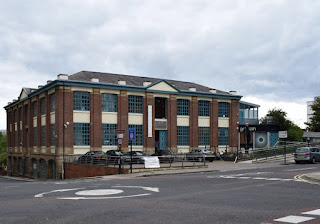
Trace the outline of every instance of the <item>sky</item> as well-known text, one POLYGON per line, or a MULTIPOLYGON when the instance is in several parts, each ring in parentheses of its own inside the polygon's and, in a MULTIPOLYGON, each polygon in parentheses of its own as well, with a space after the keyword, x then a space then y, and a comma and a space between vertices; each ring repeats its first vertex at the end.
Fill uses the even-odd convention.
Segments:
MULTIPOLYGON (((225 91, 235 90, 238 94, 243 96, 242 100, 260 105, 258 117, 264 117, 269 109, 277 108, 287 112, 287 118, 303 128, 307 118, 307 102, 320 95, 320 1, 306 0, 262 0, 256 1, 234 0, 230 1, 220 0, 109 0, 60 0, 36 1, 2 0, 0 11, 0 108, 19 97, 22 87, 36 88, 40 85, 46 84, 47 80, 55 80, 58 74, 73 74, 82 70, 164 78, 193 82, 225 91)), ((0 109, 0 129, 6 129, 6 113, 4 109, 0 109)))

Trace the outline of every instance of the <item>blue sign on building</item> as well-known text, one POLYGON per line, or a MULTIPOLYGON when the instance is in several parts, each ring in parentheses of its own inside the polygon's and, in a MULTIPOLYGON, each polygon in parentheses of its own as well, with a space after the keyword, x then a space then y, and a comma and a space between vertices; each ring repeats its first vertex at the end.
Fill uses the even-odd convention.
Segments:
POLYGON ((135 140, 135 129, 133 128, 129 128, 128 139, 131 140, 135 140))

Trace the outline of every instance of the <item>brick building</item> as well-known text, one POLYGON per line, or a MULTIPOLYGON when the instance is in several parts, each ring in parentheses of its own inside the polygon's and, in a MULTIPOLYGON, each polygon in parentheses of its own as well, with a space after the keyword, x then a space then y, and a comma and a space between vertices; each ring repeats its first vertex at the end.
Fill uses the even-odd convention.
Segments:
MULTIPOLYGON (((154 78, 84 71, 71 75, 58 75, 57 79, 35 89, 23 88, 18 99, 11 102, 5 107, 7 114, 7 150, 9 175, 19 175, 34 178, 60 178, 62 170, 61 165, 63 158, 72 155, 79 155, 88 151, 117 149, 117 136, 114 132, 115 129, 126 130, 133 127, 136 133, 136 139, 133 143, 133 149, 152 153, 157 149, 164 149, 168 148, 178 153, 187 152, 194 148, 203 147, 210 148, 214 151, 236 151, 238 146, 239 100, 242 98, 233 91, 227 92, 214 89, 194 83, 154 78)), ((122 149, 128 151, 128 136, 124 133, 122 149)))

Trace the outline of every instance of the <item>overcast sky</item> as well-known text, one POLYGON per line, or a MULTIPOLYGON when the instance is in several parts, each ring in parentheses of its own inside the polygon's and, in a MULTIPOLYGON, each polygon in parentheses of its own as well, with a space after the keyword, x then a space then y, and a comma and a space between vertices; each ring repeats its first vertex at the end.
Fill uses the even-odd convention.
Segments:
MULTIPOLYGON (((303 128, 307 117, 307 109, 306 102, 312 100, 314 96, 320 95, 320 1, 304 0, 258 0, 245 1, 205 0, 135 0, 109 1, 95 0, 27 1, 12 0, 1 2, 0 17, 0 105, 2 109, 9 102, 18 97, 22 87, 34 87, 46 84, 46 80, 54 80, 58 74, 73 74, 82 70, 166 78, 194 82, 225 91, 235 90, 243 96, 242 100, 261 105, 259 113, 260 117, 265 115, 270 108, 280 108, 288 113, 288 118, 303 128)), ((0 109, 0 129, 6 129, 6 110, 0 109)))

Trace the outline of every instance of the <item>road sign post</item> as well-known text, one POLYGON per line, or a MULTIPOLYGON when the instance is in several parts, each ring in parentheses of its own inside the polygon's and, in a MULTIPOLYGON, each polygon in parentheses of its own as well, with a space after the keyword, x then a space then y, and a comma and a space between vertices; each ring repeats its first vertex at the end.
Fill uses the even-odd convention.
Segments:
POLYGON ((286 164, 286 143, 287 135, 287 131, 279 131, 279 139, 284 139, 284 144, 285 142, 284 147, 284 164, 286 164))
POLYGON ((132 162, 133 158, 132 149, 132 141, 135 140, 135 129, 131 128, 130 128, 129 129, 128 136, 129 134, 128 138, 130 142, 130 150, 131 154, 130 165, 130 171, 132 174, 132 162))

